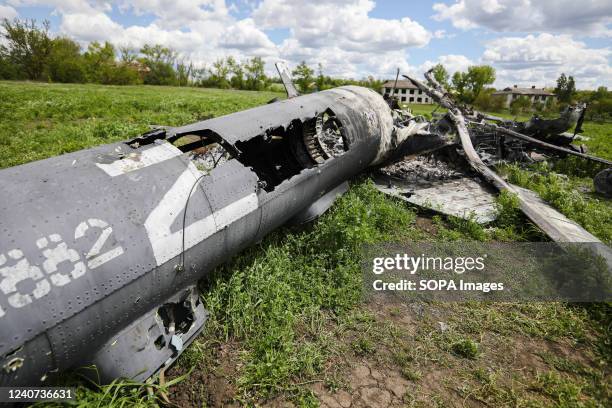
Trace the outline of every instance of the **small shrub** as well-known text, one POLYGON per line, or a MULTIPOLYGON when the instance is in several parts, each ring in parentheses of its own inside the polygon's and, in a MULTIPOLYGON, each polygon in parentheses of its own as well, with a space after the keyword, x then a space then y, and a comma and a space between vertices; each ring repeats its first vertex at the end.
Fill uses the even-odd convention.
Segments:
POLYGON ((479 353, 479 348, 477 343, 470 339, 462 339, 452 344, 451 348, 454 353, 458 356, 474 360, 476 359, 479 353))
POLYGON ((517 196, 514 194, 504 190, 497 196, 495 204, 497 212, 497 224, 502 227, 513 226, 521 219, 520 206, 520 202, 517 196))
POLYGON ((422 377, 422 373, 418 370, 412 369, 412 368, 408 366, 404 366, 401 370, 401 372, 402 376, 408 380, 413 381, 417 381, 421 379, 422 377))
POLYGON ((373 354, 375 351, 375 346, 371 340, 364 337, 362 337, 352 343, 352 347, 356 354, 362 356, 373 354))
POLYGON ((510 105, 510 112, 515 115, 521 113, 525 113, 530 111, 531 107, 531 103, 530 99, 524 96, 522 96, 512 101, 510 105))

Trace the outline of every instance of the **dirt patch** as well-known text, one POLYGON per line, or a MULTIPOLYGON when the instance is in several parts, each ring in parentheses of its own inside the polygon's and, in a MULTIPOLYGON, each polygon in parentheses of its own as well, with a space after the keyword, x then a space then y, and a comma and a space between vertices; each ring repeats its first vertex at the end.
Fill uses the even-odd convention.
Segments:
MULTIPOLYGON (((255 405, 265 407, 291 407, 309 405, 316 399, 322 408, 339 408, 427 406, 474 407, 512 405, 513 398, 540 403, 544 407, 552 402, 531 386, 538 375, 554 369, 555 359, 570 360, 584 366, 596 365, 585 351, 564 340, 557 341, 486 329, 475 329, 466 332, 460 317, 465 311, 461 306, 447 303, 404 302, 399 299, 378 294, 373 296, 352 314, 339 320, 328 319, 324 332, 333 333, 330 353, 321 370, 315 377, 298 379, 286 389, 266 400, 257 401, 255 405), (452 343, 459 338, 472 338, 479 346, 478 356, 472 359, 453 354, 452 343)), ((234 344, 217 346, 211 354, 211 362, 200 365, 192 375, 171 390, 170 400, 181 407, 231 407, 238 406, 236 380, 240 374, 239 346, 234 344)), ((180 375, 182 371, 178 370, 173 375, 180 375)))
POLYGON ((394 357, 398 350, 418 348, 416 337, 419 325, 423 325, 423 320, 432 316, 436 319, 440 318, 438 311, 433 311, 421 304, 407 304, 396 299, 380 296, 372 296, 363 308, 373 320, 369 320, 360 315, 361 322, 350 324, 348 330, 343 330, 341 335, 337 339, 337 347, 344 352, 334 361, 335 377, 342 379, 340 388, 326 386, 325 382, 317 382, 309 387, 320 402, 322 407, 336 408, 363 407, 404 407, 409 402, 420 398, 414 397, 422 394, 419 388, 423 387, 435 393, 444 392, 444 385, 440 379, 444 377, 443 371, 433 370, 423 377, 414 357, 407 357, 408 362, 395 361, 394 357), (372 351, 367 351, 355 346, 360 341, 368 341, 372 343, 372 351))
POLYGON ((362 308, 369 311, 375 320, 369 327, 357 326, 346 332, 337 341, 345 344, 344 350, 352 350, 342 354, 342 359, 335 362, 338 375, 344 380, 342 389, 330 388, 321 382, 309 387, 324 407, 392 407, 440 405, 478 407, 511 404, 511 399, 518 395, 528 400, 550 403, 544 396, 533 392, 529 384, 540 374, 550 371, 554 367, 543 356, 570 359, 584 365, 595 364, 583 351, 564 341, 557 342, 513 333, 503 335, 496 332, 486 331, 474 334, 481 351, 476 360, 454 355, 446 344, 467 335, 457 332, 458 328, 451 317, 459 313, 458 308, 448 304, 413 303, 407 304, 390 296, 375 296, 362 308), (375 351, 369 353, 355 352, 354 341, 368 335, 363 332, 369 332, 375 351))
POLYGON ((426 232, 435 236, 438 232, 438 228, 433 222, 431 218, 427 217, 417 216, 416 219, 416 226, 420 229, 426 232))
POLYGON ((402 378, 400 372, 382 370, 370 362, 364 360, 358 364, 346 374, 347 389, 342 389, 333 391, 327 388, 321 383, 314 384, 311 389, 320 402, 322 407, 336 408, 367 407, 379 408, 393 406, 403 406, 403 399, 409 385, 408 381, 402 378))
MULTIPOLYGON (((212 350, 205 350, 206 355, 203 361, 194 368, 193 372, 175 386, 170 388, 168 395, 171 402, 181 407, 201 407, 205 406, 216 407, 236 407, 240 406, 235 400, 238 390, 235 383, 238 376, 240 364, 239 357, 239 345, 232 343, 220 344, 212 350)), ((168 378, 175 378, 189 371, 177 364, 168 373, 168 378)))

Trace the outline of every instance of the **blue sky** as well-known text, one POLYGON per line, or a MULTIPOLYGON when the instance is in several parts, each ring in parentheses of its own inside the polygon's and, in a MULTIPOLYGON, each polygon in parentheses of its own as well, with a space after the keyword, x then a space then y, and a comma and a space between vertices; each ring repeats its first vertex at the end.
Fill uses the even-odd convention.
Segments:
POLYGON ((425 1, 315 0, 119 0, 0 0, 0 17, 49 19, 54 34, 70 36, 86 47, 89 42, 109 40, 118 45, 126 45, 136 49, 147 43, 159 43, 176 49, 182 56, 201 66, 208 66, 217 59, 230 55, 243 59, 261 55, 266 61, 270 70, 274 61, 285 60, 292 66, 305 59, 312 67, 320 63, 327 74, 357 78, 370 75, 389 78, 397 68, 418 75, 435 63, 442 62, 450 71, 465 70, 469 65, 485 63, 494 66, 497 72, 496 86, 519 85, 551 86, 561 72, 574 75, 580 88, 591 88, 601 85, 612 86, 612 77, 610 39, 612 35, 612 2, 596 0, 578 2, 563 0, 451 0, 425 1))

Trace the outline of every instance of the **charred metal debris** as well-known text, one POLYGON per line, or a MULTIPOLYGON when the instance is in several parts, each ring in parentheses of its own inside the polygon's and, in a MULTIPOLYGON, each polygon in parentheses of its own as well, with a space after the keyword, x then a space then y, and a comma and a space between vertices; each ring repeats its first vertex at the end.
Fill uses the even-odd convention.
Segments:
MULTIPOLYGON (((498 191, 507 190, 518 197, 522 211, 553 240, 568 242, 599 242, 598 239, 542 201, 535 193, 510 184, 496 173, 490 166, 502 162, 531 162, 551 157, 576 156, 606 167, 595 178, 595 185, 598 192, 608 195, 610 190, 610 161, 586 154, 584 146, 576 146, 572 143, 580 138, 586 105, 580 104, 566 108, 559 118, 550 120, 535 116, 526 122, 512 121, 482 113, 465 106, 459 106, 435 79, 430 71, 425 74, 428 83, 406 76, 440 105, 448 110, 446 114, 438 114, 428 126, 429 131, 446 136, 453 134, 454 142, 431 153, 429 160, 420 159, 420 164, 410 157, 381 169, 376 177, 378 187, 383 191, 419 205, 449 214, 486 222, 492 220, 492 201, 486 198, 492 186, 498 191), (446 160, 446 165, 460 171, 443 171, 439 164, 430 165, 432 157, 434 161, 446 160), (566 132, 576 125, 573 135, 566 132)), ((396 106, 392 100, 388 100, 389 106, 396 106)), ((607 250, 605 257, 612 260, 607 250)))
POLYGON ((404 185, 402 196, 410 196, 415 189, 440 185, 450 179, 463 179, 467 176, 473 178, 478 174, 470 165, 470 161, 459 136, 455 135, 458 123, 464 128, 476 154, 473 158, 481 161, 488 166, 509 162, 526 164, 553 158, 560 158, 573 155, 600 165, 600 171, 594 178, 595 189, 600 194, 610 196, 612 190, 611 161, 587 154, 585 145, 575 143, 589 138, 580 135, 587 106, 584 102, 565 108, 557 119, 546 119, 536 115, 524 122, 507 119, 479 112, 470 107, 456 104, 452 98, 435 80, 430 70, 426 75, 427 84, 404 75, 442 106, 450 111, 446 113, 432 113, 433 120, 427 123, 423 117, 413 117, 408 112, 401 110, 395 97, 385 99, 393 110, 397 127, 412 120, 428 124, 424 126, 430 132, 444 136, 447 140, 456 137, 453 141, 422 157, 409 157, 381 169, 376 177, 378 181, 387 180, 387 184, 393 181, 404 185), (574 127, 573 133, 567 132, 574 127))

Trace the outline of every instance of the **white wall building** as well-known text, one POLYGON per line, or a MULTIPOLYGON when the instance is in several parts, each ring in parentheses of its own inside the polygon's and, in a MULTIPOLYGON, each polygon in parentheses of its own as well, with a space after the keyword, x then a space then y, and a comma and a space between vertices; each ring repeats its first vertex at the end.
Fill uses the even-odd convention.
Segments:
POLYGON ((545 103, 552 98, 556 98, 555 94, 545 90, 544 88, 536 88, 534 85, 530 88, 519 88, 516 84, 512 88, 508 87, 500 91, 495 92, 491 95, 504 97, 504 103, 507 108, 512 102, 522 96, 525 96, 529 98, 532 104, 535 103, 545 103))
MULTIPOLYGON (((420 90, 411 80, 398 80, 393 96, 396 96, 401 103, 430 104, 432 103, 431 98, 420 90)), ((381 93, 385 96, 391 96, 395 81, 387 81, 382 86, 381 93)))

